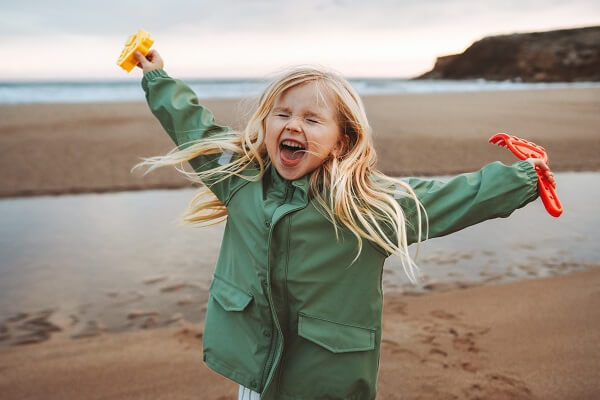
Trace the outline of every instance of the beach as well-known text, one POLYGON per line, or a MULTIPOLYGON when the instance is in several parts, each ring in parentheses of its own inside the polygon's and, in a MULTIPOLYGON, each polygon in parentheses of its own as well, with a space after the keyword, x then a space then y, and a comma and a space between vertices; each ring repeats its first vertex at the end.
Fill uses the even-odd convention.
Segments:
MULTIPOLYGON (((379 169, 393 176, 451 174, 475 170, 494 160, 512 163, 516 159, 508 151, 489 144, 487 140, 495 133, 503 132, 522 137, 543 145, 549 154, 551 167, 556 171, 600 170, 600 111, 600 89, 592 88, 470 93, 442 93, 366 96, 364 102, 373 129, 379 169)), ((0 178, 0 197, 50 194, 186 187, 190 183, 172 170, 162 168, 144 177, 139 170, 131 174, 130 170, 141 158, 164 154, 175 146, 144 103, 81 103, 66 104, 0 105, 0 170, 4 172, 0 178)), ((222 100, 207 100, 202 103, 212 110, 219 124, 239 128, 252 110, 250 101, 222 100)))
MULTIPOLYGON (((600 397, 600 258, 593 259, 571 270, 567 261, 524 259, 520 268, 533 272, 530 278, 504 282, 495 277, 475 283, 460 279, 430 285, 424 292, 387 283, 385 291, 378 399, 594 399, 600 397), (536 273, 544 264, 555 263, 547 274, 536 273)), ((124 279, 136 279, 162 297, 183 302, 195 319, 186 318, 177 306, 166 306, 159 314, 171 313, 164 322, 155 309, 130 310, 125 304, 147 294, 127 285, 79 307, 93 309, 96 304, 113 302, 130 323, 127 328, 113 331, 103 328, 102 321, 84 326, 80 314, 53 313, 58 305, 49 303, 46 310, 21 309, 0 322, 0 397, 8 399, 105 399, 236 399, 237 384, 209 370, 202 362, 203 319, 211 268, 217 255, 220 231, 210 231, 212 236, 192 243, 198 254, 208 253, 201 277, 185 280, 143 272, 143 266, 122 265, 124 279), (18 345, 14 333, 21 332, 18 345)), ((393 176, 448 175, 475 170, 492 161, 515 162, 513 154, 486 141, 498 131, 520 136, 546 147, 553 171, 600 171, 600 89, 583 88, 464 93, 440 93, 364 96, 364 101, 373 130, 379 169, 393 176)), ((143 103, 0 104, 0 197, 17 202, 36 196, 184 188, 191 184, 172 170, 160 169, 146 176, 130 170, 140 158, 167 153, 174 145, 143 103)), ((240 128, 252 109, 248 101, 215 99, 201 102, 213 111, 219 124, 240 128)), ((431 263, 450 264, 456 272, 467 263, 483 260, 480 254, 434 256, 431 263)), ((568 234, 575 227, 557 225, 562 231, 539 231, 540 242, 594 240, 568 234)), ((74 250, 52 257, 74 257, 74 250)), ((26 251, 36 252, 35 246, 25 242, 26 251)), ((539 244, 527 250, 544 252, 539 244)), ((82 221, 100 225, 99 219, 82 221)), ((482 247, 482 254, 495 252, 482 247)), ((178 261, 165 256, 165 263, 178 261)), ((499 249, 493 257, 503 257, 499 249)), ((523 232, 530 227, 523 221, 523 232)), ((155 223, 148 230, 160 229, 155 223)), ((112 224, 105 233, 111 235, 112 224)))

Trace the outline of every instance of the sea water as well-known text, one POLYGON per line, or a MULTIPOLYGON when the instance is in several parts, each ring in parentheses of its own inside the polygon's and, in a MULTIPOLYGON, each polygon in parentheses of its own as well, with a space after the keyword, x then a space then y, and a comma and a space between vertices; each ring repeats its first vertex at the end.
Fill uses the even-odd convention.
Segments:
MULTIPOLYGON (((0 104, 45 103, 144 101, 144 95, 139 80, 129 80, 125 81, 84 81, 0 82, 0 104)), ((373 79, 356 79, 349 79, 360 95, 449 92, 466 92, 512 90, 531 90, 555 88, 577 88, 600 87, 600 82, 550 83, 528 83, 509 81, 463 80, 459 81, 449 80, 373 79)), ((182 79, 192 88, 199 98, 226 98, 257 97, 266 86, 267 81, 259 79, 182 79)))

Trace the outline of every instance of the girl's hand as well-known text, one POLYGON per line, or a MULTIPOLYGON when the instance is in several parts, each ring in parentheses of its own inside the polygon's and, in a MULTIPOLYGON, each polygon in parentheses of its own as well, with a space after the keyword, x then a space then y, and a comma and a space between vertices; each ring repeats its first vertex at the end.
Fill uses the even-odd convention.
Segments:
POLYGON ((157 69, 164 69, 164 64, 163 60, 160 55, 156 50, 152 49, 144 58, 143 54, 136 50, 135 57, 140 62, 136 66, 143 69, 144 73, 157 69))
POLYGON ((557 187, 556 186, 556 181, 555 181, 553 173, 552 173, 547 165, 543 160, 535 158, 530 158, 526 160, 531 163, 537 171, 541 172, 542 176, 549 182, 552 184, 553 188, 557 187))

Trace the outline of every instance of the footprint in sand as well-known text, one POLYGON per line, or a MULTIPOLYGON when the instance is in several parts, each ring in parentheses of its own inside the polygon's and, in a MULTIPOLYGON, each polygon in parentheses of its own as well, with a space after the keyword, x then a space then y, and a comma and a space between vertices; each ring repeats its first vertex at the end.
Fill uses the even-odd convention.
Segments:
POLYGON ((154 311, 132 311, 127 314, 127 319, 131 320, 134 319, 147 317, 151 317, 158 316, 160 312, 154 311))
POLYGON ((534 398, 531 391, 524 382, 518 379, 495 373, 490 373, 485 375, 484 380, 479 382, 470 384, 468 388, 462 389, 466 399, 467 398, 479 398, 484 399, 493 398, 530 400, 534 398))
POLYGON ((89 320, 82 329, 78 332, 71 335, 71 338, 75 339, 79 339, 93 337, 101 335, 105 331, 105 327, 101 322, 94 320, 89 320))
POLYGON ((164 287, 159 290, 164 293, 172 292, 187 288, 199 288, 199 286, 198 285, 182 282, 184 283, 179 283, 164 287))
POLYGON ((383 349, 382 350, 383 352, 388 351, 393 354, 398 354, 403 353, 417 359, 421 357, 415 352, 401 347, 399 343, 395 341, 387 339, 382 339, 381 341, 383 349))
POLYGON ((502 384, 508 386, 514 387, 524 391, 530 392, 525 383, 518 379, 495 373, 487 374, 486 377, 489 382, 493 382, 502 384))
POLYGON ((0 341, 2 341, 6 340, 10 338, 10 335, 8 327, 4 324, 0 324, 0 341))
POLYGON ((436 337, 437 339, 436 335, 430 335, 418 334, 417 336, 421 338, 420 343, 427 345, 436 346, 438 346, 439 348, 440 344, 436 342, 435 341, 436 337))
POLYGON ((479 368, 478 368, 469 362, 463 362, 460 364, 462 369, 467 372, 474 373, 478 372, 479 368))
POLYGON ((52 333, 62 331, 62 328, 49 320, 51 316, 56 310, 48 309, 31 314, 27 313, 20 313, 17 318, 10 318, 4 321, 11 321, 13 326, 5 325, 5 334, 13 337, 12 345, 20 345, 38 343, 49 339, 52 333), (12 335, 9 333, 12 331, 12 335))
POLYGON ((200 330, 188 328, 186 327, 176 332, 174 335, 178 340, 181 343, 196 345, 201 342, 203 335, 203 331, 201 328, 200 330))
MULTIPOLYGON (((422 348, 415 351, 419 353, 411 352, 414 356, 419 358, 420 362, 434 368, 450 369, 456 373, 460 371, 464 381, 464 388, 456 387, 462 392, 462 396, 454 397, 469 399, 491 399, 495 398, 518 399, 532 399, 532 393, 525 383, 517 378, 490 371, 483 366, 487 365, 485 352, 479 348, 477 343, 479 337, 490 332, 491 328, 463 323, 458 315, 439 309, 430 312, 428 317, 421 321, 415 334, 422 348)), ((388 340, 387 344, 392 352, 401 346, 388 340)), ((426 398, 451 398, 453 397, 428 397, 426 398)))
POLYGON ((391 311, 400 315, 405 316, 407 315, 406 309, 407 305, 407 303, 403 302, 394 302, 394 303, 390 305, 391 311))
POLYGON ((443 310, 433 310, 430 314, 435 317, 438 318, 448 320, 454 320, 458 318, 454 315, 447 312, 443 310))
POLYGON ((143 282, 144 284, 149 285, 167 280, 169 277, 166 275, 161 275, 163 276, 159 276, 145 279, 143 282))
POLYGON ((478 353, 480 350, 476 345, 474 338, 474 334, 471 332, 467 332, 462 336, 455 336, 452 342, 455 349, 461 351, 465 352, 478 353))
POLYGON ((447 352, 444 351, 440 349, 436 348, 432 348, 429 353, 433 355, 442 355, 440 356, 446 357, 448 356, 447 352))

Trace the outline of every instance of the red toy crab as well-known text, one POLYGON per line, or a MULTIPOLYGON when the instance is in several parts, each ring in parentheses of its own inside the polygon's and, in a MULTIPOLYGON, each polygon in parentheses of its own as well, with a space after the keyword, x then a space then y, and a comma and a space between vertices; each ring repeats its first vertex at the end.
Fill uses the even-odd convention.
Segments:
MULTIPOLYGON (((522 160, 530 158, 537 158, 542 160, 548 165, 548 157, 544 148, 532 142, 504 133, 498 133, 490 138, 488 142, 508 148, 516 157, 522 160)), ((562 214, 563 210, 562 206, 553 187, 543 176, 538 169, 538 188, 539 194, 548 213, 554 217, 558 217, 562 214)))

